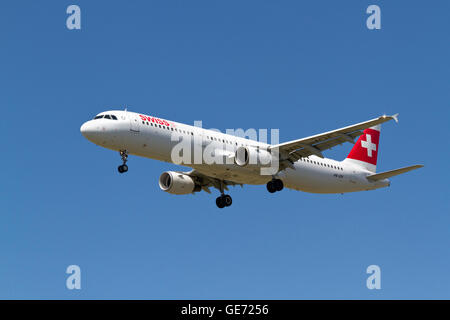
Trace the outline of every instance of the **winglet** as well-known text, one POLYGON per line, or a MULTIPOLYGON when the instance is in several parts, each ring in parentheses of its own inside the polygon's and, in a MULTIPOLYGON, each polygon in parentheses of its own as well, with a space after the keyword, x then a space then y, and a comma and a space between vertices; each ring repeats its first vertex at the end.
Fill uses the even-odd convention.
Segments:
POLYGON ((399 113, 396 113, 398 114, 393 114, 395 115, 391 116, 395 121, 397 124, 398 122, 398 117, 399 113))
POLYGON ((395 120, 396 123, 398 123, 398 117, 399 113, 397 113, 391 116, 389 116, 385 114, 378 119, 386 119, 386 118, 390 120, 393 120, 391 119, 395 120))

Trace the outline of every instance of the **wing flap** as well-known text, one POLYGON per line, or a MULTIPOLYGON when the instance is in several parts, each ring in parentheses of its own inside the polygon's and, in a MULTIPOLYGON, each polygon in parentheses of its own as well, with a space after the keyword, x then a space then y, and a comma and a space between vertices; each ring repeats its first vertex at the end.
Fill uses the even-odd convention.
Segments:
POLYGON ((413 170, 423 167, 423 165, 412 165, 414 166, 410 166, 393 170, 388 171, 367 176, 366 178, 372 181, 376 181, 386 179, 390 177, 405 173, 410 171, 413 170))

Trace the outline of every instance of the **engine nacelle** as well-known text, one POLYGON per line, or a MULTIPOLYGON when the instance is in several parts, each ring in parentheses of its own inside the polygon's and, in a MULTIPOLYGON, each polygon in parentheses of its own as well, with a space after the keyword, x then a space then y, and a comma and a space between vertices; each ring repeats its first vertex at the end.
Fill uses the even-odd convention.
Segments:
POLYGON ((241 146, 236 149, 234 160, 237 165, 243 167, 249 166, 256 167, 270 166, 272 161, 272 157, 270 153, 266 150, 253 147, 241 146))
POLYGON ((179 195, 192 193, 198 191, 200 191, 201 187, 195 184, 194 180, 188 175, 183 173, 175 172, 171 171, 167 171, 162 173, 159 179, 159 185, 162 190, 172 194, 176 194, 179 195))

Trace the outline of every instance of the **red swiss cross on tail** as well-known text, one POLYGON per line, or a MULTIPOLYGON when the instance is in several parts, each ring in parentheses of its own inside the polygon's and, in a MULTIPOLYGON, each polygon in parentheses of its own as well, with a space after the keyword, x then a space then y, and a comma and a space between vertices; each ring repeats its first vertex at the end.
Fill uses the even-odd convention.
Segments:
POLYGON ((376 168, 378 151, 379 149, 380 125, 363 130, 363 135, 361 135, 355 144, 347 157, 349 159, 358 160, 352 162, 358 163, 362 166, 371 171, 375 172, 376 168))

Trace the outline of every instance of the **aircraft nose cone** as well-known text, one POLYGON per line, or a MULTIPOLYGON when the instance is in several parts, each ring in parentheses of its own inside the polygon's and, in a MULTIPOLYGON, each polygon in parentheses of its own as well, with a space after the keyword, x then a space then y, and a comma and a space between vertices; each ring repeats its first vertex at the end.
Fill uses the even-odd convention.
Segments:
POLYGON ((84 123, 83 123, 81 127, 80 126, 80 131, 83 136, 88 139, 92 139, 95 134, 95 129, 91 122, 89 121, 84 123))

